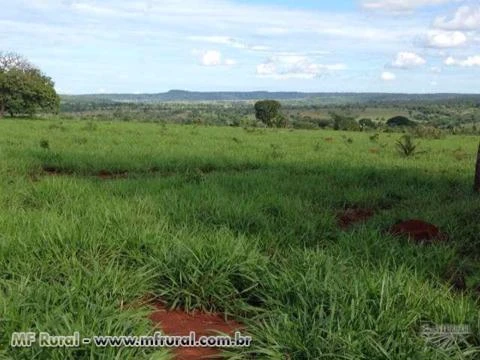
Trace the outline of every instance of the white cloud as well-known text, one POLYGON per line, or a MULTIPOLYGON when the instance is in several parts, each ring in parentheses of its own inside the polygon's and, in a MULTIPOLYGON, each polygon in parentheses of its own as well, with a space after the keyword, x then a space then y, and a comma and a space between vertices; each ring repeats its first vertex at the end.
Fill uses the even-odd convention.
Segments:
POLYGON ((447 48, 458 47, 464 45, 467 41, 467 37, 463 32, 457 31, 450 31, 430 30, 427 35, 427 46, 435 48, 447 48))
POLYGON ((445 59, 444 63, 445 65, 449 65, 450 66, 455 64, 456 62, 456 60, 452 57, 451 56, 449 57, 446 59, 445 59))
POLYGON ((237 61, 233 59, 226 59, 224 62, 225 65, 228 66, 235 66, 237 63, 237 61))
POLYGON ((241 40, 226 36, 191 36, 187 38, 193 41, 197 41, 210 43, 215 44, 224 45, 239 49, 243 49, 255 51, 265 51, 269 50, 269 47, 261 45, 250 45, 245 42, 241 40))
POLYGON ((237 61, 233 59, 223 59, 222 53, 216 50, 210 50, 202 51, 194 50, 193 53, 195 55, 200 55, 199 60, 200 64, 204 66, 212 67, 217 66, 233 66, 237 64, 237 61))
POLYGON ((277 69, 274 63, 272 62, 266 62, 268 63, 264 63, 257 65, 257 69, 256 71, 258 76, 273 76, 277 73, 277 69))
POLYGON ((396 79, 396 75, 393 73, 387 71, 383 71, 381 75, 381 79, 385 81, 392 81, 396 79))
POLYGON ((284 35, 290 32, 290 31, 288 28, 273 26, 269 27, 262 27, 256 30, 259 35, 267 35, 265 36, 274 35, 284 35))
POLYGON ((200 62, 203 66, 218 66, 222 64, 222 56, 220 52, 218 51, 213 50, 209 50, 207 51, 206 51, 201 55, 200 62))
POLYGON ((420 56, 415 53, 411 52, 399 52, 397 55, 396 59, 393 61, 392 66, 394 67, 406 69, 419 66, 426 64, 426 60, 420 56))
POLYGON ((393 12, 408 12, 418 8, 435 5, 438 5, 450 2, 455 0, 363 0, 362 5, 365 9, 374 10, 379 10, 393 12))
POLYGON ((480 29, 480 6, 476 7, 466 6, 462 6, 457 10, 453 16, 449 18, 445 16, 441 17, 437 17, 434 22, 434 26, 438 28, 449 30, 471 30, 480 29))
POLYGON ((269 77, 282 80, 291 79, 312 79, 327 73, 338 71, 346 70, 347 66, 341 63, 329 64, 322 64, 314 62, 312 59, 306 56, 293 54, 291 55, 279 55, 273 56, 263 63, 257 66, 257 75, 261 77, 269 77))
POLYGON ((471 56, 466 58, 462 60, 451 57, 451 56, 445 59, 444 64, 449 66, 453 66, 470 67, 479 66, 480 68, 480 55, 475 55, 477 56, 471 56))

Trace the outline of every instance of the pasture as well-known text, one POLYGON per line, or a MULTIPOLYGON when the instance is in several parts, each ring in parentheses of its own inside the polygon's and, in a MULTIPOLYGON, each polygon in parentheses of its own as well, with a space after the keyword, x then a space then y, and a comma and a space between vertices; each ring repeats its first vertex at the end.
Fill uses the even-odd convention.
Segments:
POLYGON ((250 348, 225 350, 226 359, 477 359, 480 355, 480 317, 477 287, 480 283, 480 200, 471 192, 478 137, 453 135, 440 140, 419 139, 419 154, 403 158, 394 147, 401 134, 352 132, 258 129, 138 123, 3 119, 0 126, 0 359, 170 359, 171 353, 167 349, 82 347, 74 349, 10 347, 10 333, 21 331, 45 331, 53 334, 110 335, 146 335, 155 331, 147 316, 151 311, 145 297, 164 300, 170 308, 221 312, 244 324, 254 343, 250 348), (426 246, 384 233, 395 222, 409 219, 421 219, 435 224, 447 235, 449 240, 426 246), (473 333, 461 341, 445 339, 430 341, 420 334, 424 325, 448 324, 469 326, 473 333), (369 208, 375 213, 369 220, 344 229, 338 226, 337 215, 347 208, 369 208), (450 280, 453 273, 465 276, 465 289, 455 289, 450 280))

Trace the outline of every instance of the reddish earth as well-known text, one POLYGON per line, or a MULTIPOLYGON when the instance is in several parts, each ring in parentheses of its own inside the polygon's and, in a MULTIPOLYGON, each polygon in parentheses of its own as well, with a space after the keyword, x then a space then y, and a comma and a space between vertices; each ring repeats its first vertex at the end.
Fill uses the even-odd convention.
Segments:
MULTIPOLYGON (((161 329, 166 335, 179 336, 185 336, 189 335, 191 331, 195 332, 197 336, 218 335, 219 332, 233 336, 235 332, 244 328, 242 325, 234 321, 226 321, 220 314, 214 314, 198 312, 194 312, 190 314, 180 310, 175 310, 171 311, 166 309, 163 304, 155 304, 156 310, 151 314, 150 319, 154 322, 155 326, 161 329)), ((219 349, 213 348, 185 348, 176 348, 174 352, 176 360, 192 360, 218 358, 220 353, 219 349)))
POLYGON ((53 176, 70 174, 70 172, 64 169, 58 168, 51 166, 44 166, 43 169, 44 172, 49 175, 53 176))
POLYGON ((323 139, 327 142, 333 142, 334 140, 334 139, 330 137, 329 138, 325 138, 323 139))
POLYGON ((400 222, 392 226, 388 231, 391 234, 397 236, 406 236, 412 240, 419 242, 431 243, 438 241, 444 241, 448 239, 447 235, 440 232, 438 228, 434 225, 420 220, 407 220, 409 221, 400 222))
POLYGON ((338 225, 340 228, 345 229, 356 223, 363 222, 374 216, 374 210, 372 209, 352 208, 348 208, 337 215, 338 225))
POLYGON ((100 179, 107 180, 107 179, 124 178, 128 177, 128 172, 124 171, 125 172, 114 172, 106 170, 100 170, 97 175, 100 179))

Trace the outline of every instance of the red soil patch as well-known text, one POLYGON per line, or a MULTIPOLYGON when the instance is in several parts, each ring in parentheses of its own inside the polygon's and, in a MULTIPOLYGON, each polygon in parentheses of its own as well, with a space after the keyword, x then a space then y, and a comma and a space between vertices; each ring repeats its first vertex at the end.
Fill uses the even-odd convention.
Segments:
POLYGON ((69 175, 71 172, 67 170, 50 166, 44 166, 43 169, 44 173, 45 173, 50 176, 56 176, 65 175, 69 175))
MULTIPOLYGON (((188 336, 192 331, 196 333, 197 340, 199 336, 218 335, 222 333, 233 336, 235 332, 244 329, 242 325, 234 321, 226 321, 221 315, 199 312, 194 312, 190 314, 180 310, 169 311, 161 304, 155 304, 156 310, 151 314, 150 319, 154 322, 155 326, 161 329, 164 334, 175 336, 188 336)), ((196 348, 185 347, 173 349, 176 360, 192 360, 218 358, 220 352, 218 348, 196 348)))
POLYGON ((354 208, 348 208, 336 216, 338 221, 338 226, 345 229, 356 223, 363 222, 367 221, 370 218, 374 216, 374 210, 370 209, 354 208))
POLYGON ((368 150, 370 151, 368 152, 375 154, 379 153, 379 149, 373 148, 372 148, 368 150))
POLYGON ((401 222, 394 225, 390 228, 388 232, 393 235, 398 236, 406 236, 412 240, 417 242, 421 242, 430 243, 438 241, 444 241, 448 239, 447 235, 440 232, 438 228, 434 225, 428 223, 421 220, 409 220, 407 221, 401 222))
POLYGON ((323 139, 327 142, 333 142, 334 140, 334 139, 330 137, 329 138, 325 138, 323 139))
POLYGON ((97 177, 104 180, 120 178, 127 178, 128 176, 128 172, 124 171, 125 172, 114 172, 106 170, 102 170, 98 172, 97 177))

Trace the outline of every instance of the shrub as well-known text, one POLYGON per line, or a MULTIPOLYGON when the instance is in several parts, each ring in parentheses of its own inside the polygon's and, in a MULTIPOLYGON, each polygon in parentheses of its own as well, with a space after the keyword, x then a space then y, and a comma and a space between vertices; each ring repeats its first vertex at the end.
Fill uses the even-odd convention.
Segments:
POLYGON ((358 131, 361 129, 359 124, 358 124, 354 118, 337 114, 336 113, 332 113, 330 114, 332 117, 334 126, 334 130, 354 131, 358 131))
POLYGON ((412 137, 409 135, 404 135, 396 142, 397 148, 400 154, 406 157, 413 156, 416 152, 417 146, 413 141, 412 137))
POLYGON ((359 124, 362 130, 370 128, 372 129, 376 128, 376 125, 371 119, 367 118, 363 118, 359 120, 359 124))
POLYGON ((402 116, 396 116, 391 118, 387 121, 387 125, 391 127, 398 127, 403 126, 412 127, 417 125, 415 122, 406 117, 402 116))
POLYGON ((265 100, 256 102, 254 106, 255 110, 255 115, 257 119, 265 124, 266 126, 271 127, 278 126, 278 123, 281 122, 278 118, 280 114, 281 105, 278 101, 272 100, 265 100))
POLYGON ((50 148, 49 143, 49 141, 44 139, 45 140, 41 140, 40 143, 40 147, 43 149, 48 149, 50 148))
POLYGON ((444 137, 444 133, 439 129, 432 126, 417 126, 419 127, 415 127, 412 131, 412 133, 415 137, 433 139, 440 139, 444 137))

